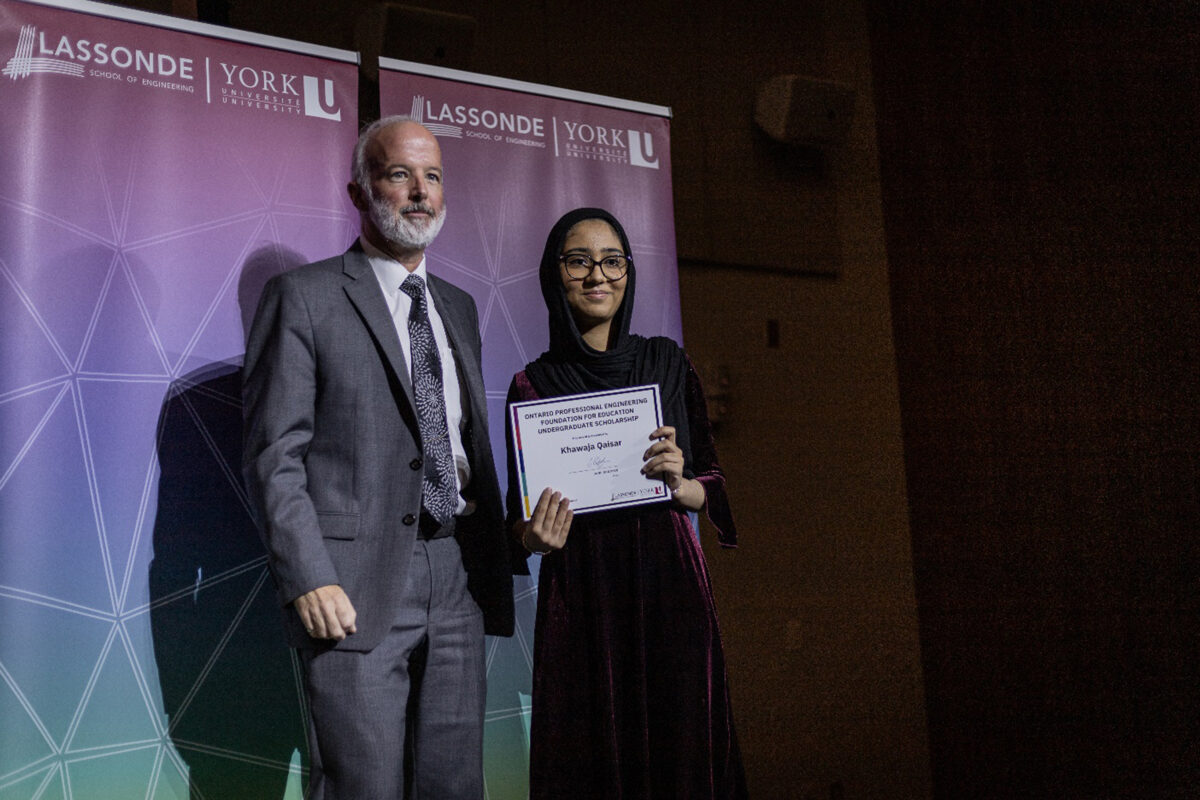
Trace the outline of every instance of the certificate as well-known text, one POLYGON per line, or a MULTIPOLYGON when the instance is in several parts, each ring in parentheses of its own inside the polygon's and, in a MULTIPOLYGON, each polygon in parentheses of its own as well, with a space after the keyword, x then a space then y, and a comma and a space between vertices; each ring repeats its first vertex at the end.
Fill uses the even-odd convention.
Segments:
POLYGON ((653 443, 649 435, 663 424, 658 385, 650 385, 517 403, 511 406, 510 419, 524 520, 528 520, 542 491, 548 486, 564 494, 576 514, 667 500, 671 496, 663 479, 648 477, 641 473, 646 449, 653 443))

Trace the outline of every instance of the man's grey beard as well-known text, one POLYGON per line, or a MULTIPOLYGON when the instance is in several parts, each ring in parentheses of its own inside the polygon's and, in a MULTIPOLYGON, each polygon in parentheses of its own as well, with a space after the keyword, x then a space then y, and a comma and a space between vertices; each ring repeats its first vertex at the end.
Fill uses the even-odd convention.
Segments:
POLYGON ((423 250, 435 240, 445 221, 446 211, 444 204, 440 214, 433 216, 433 209, 425 203, 415 203, 395 209, 385 200, 371 196, 369 217, 383 237, 391 243, 405 249, 423 250), (416 210, 423 211, 431 216, 430 221, 424 226, 406 219, 402 214, 416 210))

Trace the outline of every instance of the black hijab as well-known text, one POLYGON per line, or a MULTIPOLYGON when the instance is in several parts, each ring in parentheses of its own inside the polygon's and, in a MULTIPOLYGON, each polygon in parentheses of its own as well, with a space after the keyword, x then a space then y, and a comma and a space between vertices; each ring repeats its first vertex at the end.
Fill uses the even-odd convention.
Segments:
POLYGON ((541 290, 549 312, 550 348, 526 367, 526 373, 538 395, 543 398, 651 384, 659 384, 665 424, 676 427, 676 443, 684 453, 684 477, 693 477, 685 392, 688 362, 682 349, 673 341, 665 337, 646 338, 629 332, 636 282, 636 269, 626 233, 618 221, 606 211, 596 208, 580 208, 568 213, 558 220, 549 234, 540 265, 541 290), (579 222, 590 219, 602 220, 612 227, 630 261, 623 299, 612 321, 608 350, 596 351, 583 340, 568 305, 559 260, 567 234, 579 222))

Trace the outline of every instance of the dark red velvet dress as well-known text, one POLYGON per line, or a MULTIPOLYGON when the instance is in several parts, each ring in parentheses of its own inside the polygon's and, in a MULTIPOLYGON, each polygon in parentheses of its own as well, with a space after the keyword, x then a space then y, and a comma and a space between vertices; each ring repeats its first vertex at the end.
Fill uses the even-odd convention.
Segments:
MULTIPOLYGON (((715 606, 704 557, 688 516, 663 502, 624 510, 576 515, 565 548, 542 557, 539 577, 532 692, 530 797, 536 800, 657 798, 691 800, 746 797, 744 775, 734 730, 715 606)), ((723 546, 736 546, 736 533, 726 497, 724 475, 717 461, 699 382, 689 364, 686 393, 694 476, 703 484, 707 498, 706 511, 723 546)), ((507 402, 539 399, 524 371, 513 378, 507 402)), ((517 497, 510 487, 510 515, 517 497)))

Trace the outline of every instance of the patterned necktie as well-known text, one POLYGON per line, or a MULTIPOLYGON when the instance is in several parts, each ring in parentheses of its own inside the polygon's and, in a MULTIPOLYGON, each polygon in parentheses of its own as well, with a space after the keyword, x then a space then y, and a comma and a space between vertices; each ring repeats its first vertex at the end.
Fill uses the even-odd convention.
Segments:
POLYGON ((413 300, 407 323, 411 348, 411 374, 419 427, 423 443, 423 503, 427 512, 441 524, 445 524, 453 515, 457 505, 455 469, 448 431, 441 363, 428 312, 423 279, 416 275, 409 275, 399 288, 413 300))

